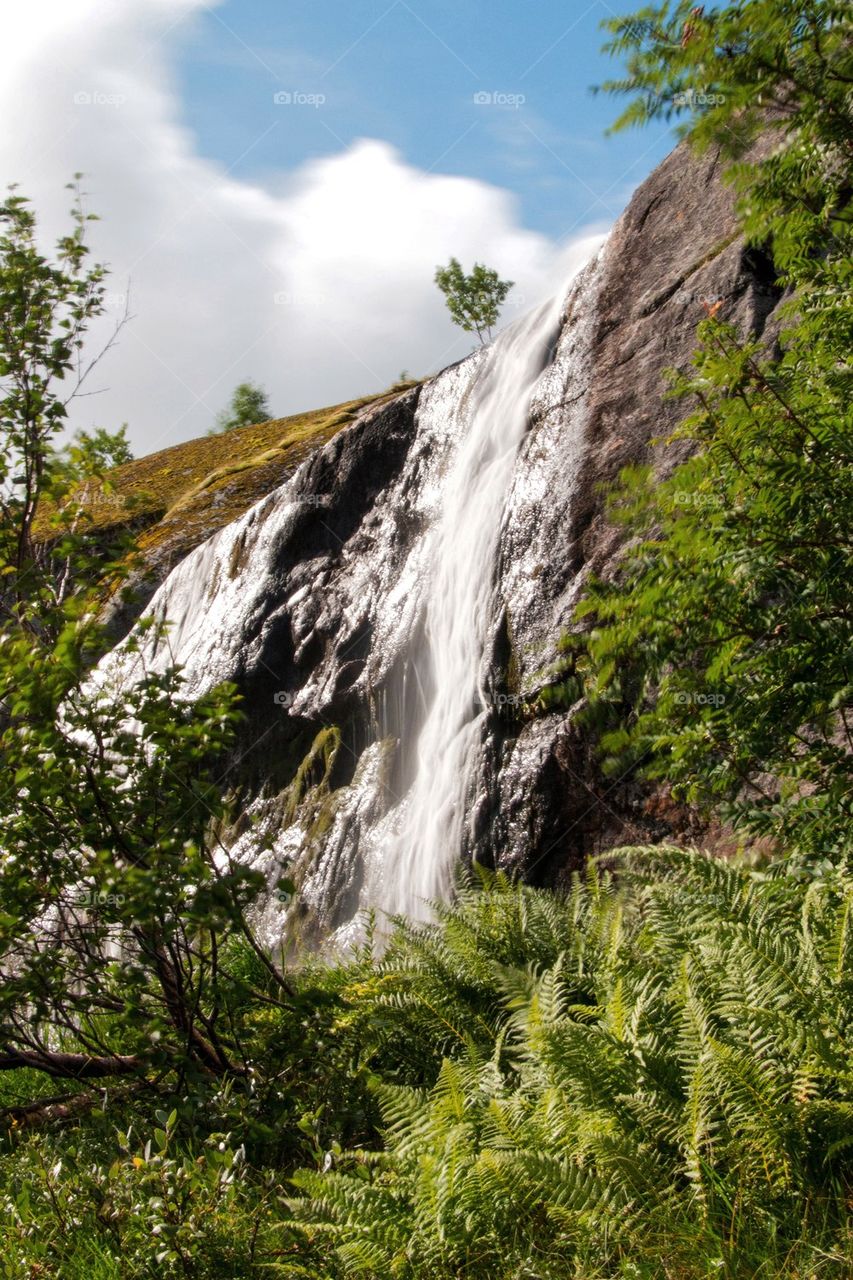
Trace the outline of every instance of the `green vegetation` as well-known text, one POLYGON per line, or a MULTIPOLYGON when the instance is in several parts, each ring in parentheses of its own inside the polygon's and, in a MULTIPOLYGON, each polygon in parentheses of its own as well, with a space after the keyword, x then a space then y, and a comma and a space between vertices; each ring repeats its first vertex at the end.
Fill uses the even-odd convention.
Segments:
POLYGON ((132 461, 133 456, 127 436, 127 423, 113 434, 102 428, 98 428, 92 433, 81 430, 77 431, 71 442, 61 450, 62 460, 73 479, 84 480, 101 476, 108 471, 132 461))
POLYGON ((812 887, 735 870, 704 858, 660 849, 625 852, 617 891, 611 878, 593 873, 565 901, 496 880, 483 892, 464 892, 435 929, 401 929, 370 993, 359 997, 399 1048, 402 1080, 375 1084, 385 1123, 385 1150, 337 1155, 330 1170, 299 1173, 295 1180, 305 1197, 290 1204, 306 1235, 334 1246, 341 1267, 320 1274, 415 1277, 843 1276, 853 1243, 845 1203, 851 1169, 853 1078, 847 1040, 853 1006, 849 974, 851 883, 842 876, 812 887))
MULTIPOLYGON (((673 378, 691 408, 678 433, 697 445, 691 459, 655 488, 644 474, 626 475, 612 510, 633 534, 620 583, 595 585, 584 608, 589 630, 568 639, 566 696, 585 691, 611 767, 647 767, 691 798, 725 810, 743 833, 745 852, 735 863, 665 848, 624 850, 589 868, 564 898, 483 874, 424 928, 398 923, 380 961, 371 946, 335 965, 305 961, 295 974, 260 946, 251 925, 259 879, 229 860, 215 835, 231 819, 219 775, 240 716, 232 687, 188 704, 177 672, 145 677, 133 691, 93 686, 87 673, 106 641, 94 619, 129 562, 126 545, 108 554, 91 534, 108 528, 90 494, 157 490, 147 512, 187 511, 234 479, 282 466, 348 421, 358 404, 233 432, 119 467, 70 480, 56 451, 89 320, 102 312, 104 268, 89 265, 81 205, 53 260, 37 249, 33 211, 14 192, 0 209, 0 434, 0 972, 1 1276, 109 1280, 263 1277, 472 1280, 845 1280, 853 1253, 853 883, 850 866, 849 670, 850 464, 851 32, 846 6, 758 0, 705 12, 687 4, 657 6, 608 24, 629 74, 612 87, 634 93, 624 124, 686 111, 696 145, 720 144, 733 162, 746 238, 767 255, 789 296, 781 354, 708 315, 692 370, 673 378)), ((325 730, 292 780, 291 801, 314 789, 320 813, 341 734, 325 730)))
POLYGON ((693 370, 673 374, 673 391, 692 405, 676 436, 693 442, 697 452, 662 485, 652 486, 644 473, 627 474, 611 509, 635 537, 620 583, 596 586, 581 610, 595 625, 586 641, 569 640, 574 668, 585 676, 611 770, 641 763, 689 799, 717 807, 749 832, 771 838, 815 860, 851 850, 853 632, 850 591, 853 512, 853 425, 850 353, 853 348, 853 204, 851 196, 853 42, 848 6, 757 1, 703 13, 685 4, 644 9, 641 15, 609 21, 613 50, 627 59, 629 77, 606 87, 636 94, 619 125, 690 112, 689 137, 701 148, 716 145, 731 161, 745 238, 772 259, 780 289, 787 289, 781 356, 711 315, 701 325, 693 370))
POLYGON ((230 431, 236 428, 266 422, 270 417, 268 397, 264 389, 250 381, 239 383, 233 393, 228 407, 218 415, 216 425, 212 430, 211 434, 230 431))
POLYGON ((227 957, 240 939, 259 958, 264 1000, 270 1000, 269 983, 287 990, 286 980, 253 940, 244 912, 259 884, 246 869, 221 861, 214 831, 227 812, 213 770, 232 741, 237 714, 233 689, 224 686, 192 704, 182 698, 180 673, 146 674, 117 700, 115 691, 88 678, 93 659, 107 642, 97 621, 103 600, 121 578, 122 565, 105 555, 80 517, 54 444, 66 412, 65 380, 76 372, 87 321, 102 310, 104 269, 88 265, 84 214, 75 207, 72 233, 60 240, 54 262, 38 251, 34 216, 25 201, 13 194, 0 212, 6 229, 0 244, 0 283, 5 319, 0 335, 0 373, 5 378, 0 420, 3 432, 3 523, 0 527, 0 752, 4 764, 0 802, 0 971, 0 1072, 24 1069, 57 1079, 147 1082, 171 1077, 175 1085, 232 1075, 241 1051, 235 1016, 251 1008, 253 984, 233 970, 227 957), (49 501, 51 540, 42 542, 33 536, 34 513, 49 501))
MULTIPOLYGON (((96 619, 125 567, 127 548, 111 559, 92 537, 56 447, 88 320, 102 311, 104 269, 88 265, 84 213, 76 206, 72 230, 49 260, 37 247, 35 218, 26 201, 13 195, 1 209, 0 284, 5 320, 0 335, 3 524, 0 528, 0 956, 0 1073, 7 1152, 0 1275, 47 1275, 207 1274, 212 1257, 218 1274, 230 1275, 258 1246, 260 1225, 237 1223, 247 1147, 291 1162, 306 1155, 284 1078, 299 1076, 301 1105, 321 1105, 309 1083, 318 1034, 327 1017, 321 989, 307 1008, 277 964, 257 943, 247 914, 262 879, 230 861, 215 836, 228 815, 217 774, 239 717, 233 688, 224 685, 192 704, 185 699, 179 672, 146 675, 123 693, 91 681, 92 662, 107 642, 96 619), (201 1150, 179 1150, 175 1130, 182 1116, 201 1150), (263 1043, 275 1065, 260 1079, 252 1056, 263 1043), (33 536, 35 511, 41 511, 50 539, 33 536), (240 1124, 242 1143, 228 1147, 230 1121, 240 1124)), ((323 1100, 353 1118, 352 1137, 359 1138, 358 1097, 349 1080, 337 1098, 331 1088, 333 1051, 323 1078, 323 1100)))
POLYGON ((342 967, 303 971, 292 996, 246 1027, 254 1061, 252 1081, 211 1089, 198 1084, 171 1100, 110 1096, 73 1129, 9 1133, 0 1207, 8 1275, 86 1276, 121 1277, 173 1276, 410 1277, 414 1280, 634 1277, 843 1280, 853 1246, 848 1206, 853 1168, 853 1075, 850 1057, 853 882, 842 872, 812 883, 727 866, 698 855, 648 848, 624 853, 617 879, 591 871, 566 900, 498 878, 468 889, 427 928, 400 925, 380 964, 366 952, 342 967))
POLYGON ((435 282, 445 297, 446 303, 454 322, 467 332, 476 332, 481 344, 492 338, 492 329, 497 323, 501 307, 514 282, 500 280, 496 271, 476 262, 471 273, 466 275, 457 259, 452 258, 446 267, 436 269, 435 282))
POLYGON ((78 187, 70 186, 75 194, 71 231, 59 240, 54 261, 43 255, 37 246, 35 213, 13 187, 0 207, 0 432, 0 562, 3 572, 3 604, 13 617, 23 618, 35 599, 35 608, 61 603, 70 580, 62 538, 40 539, 34 534, 38 507, 50 504, 50 531, 57 533, 76 526, 81 511, 72 494, 83 474, 83 455, 93 462, 93 449, 78 449, 79 457, 64 458, 55 443, 63 427, 69 401, 78 393, 99 356, 87 363, 83 355, 84 336, 91 320, 103 312, 103 266, 89 266, 85 232, 91 216, 85 212, 78 187))

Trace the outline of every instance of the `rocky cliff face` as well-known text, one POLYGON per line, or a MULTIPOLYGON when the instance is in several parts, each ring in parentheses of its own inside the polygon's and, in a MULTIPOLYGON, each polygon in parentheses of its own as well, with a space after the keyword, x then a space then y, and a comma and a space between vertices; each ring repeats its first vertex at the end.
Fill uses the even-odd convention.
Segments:
MULTIPOLYGON (((697 163, 682 146, 640 188, 599 254, 575 279, 561 305, 490 352, 479 352, 429 382, 361 415, 320 449, 293 477, 192 553, 174 570, 153 601, 152 610, 170 625, 168 643, 146 653, 146 661, 183 663, 191 695, 226 677, 241 686, 248 718, 244 739, 228 773, 241 816, 228 836, 233 850, 268 870, 272 888, 283 869, 302 885, 291 914, 345 932, 360 908, 408 909, 423 896, 444 893, 454 860, 469 856, 552 882, 588 855, 619 842, 662 838, 686 818, 646 799, 630 779, 604 783, 571 713, 520 715, 549 680, 557 643, 589 574, 611 574, 618 558, 618 537, 603 517, 601 488, 629 463, 650 461, 661 475, 678 459, 665 440, 681 409, 662 399, 664 369, 688 363, 704 303, 720 301, 719 314, 771 338, 778 295, 769 264, 738 241, 731 201, 712 158, 697 163), (442 512, 454 501, 460 511, 489 496, 458 536, 470 540, 470 592, 465 584, 464 557, 441 532, 442 512), (451 775, 436 791, 423 750, 425 728, 452 673, 455 693, 445 698, 446 740, 433 736, 433 769, 451 775), (470 656, 470 677, 454 668, 457 639, 470 656), (512 370, 525 387, 510 390, 499 380, 512 370), (510 423, 509 400, 523 417, 510 423)), ((108 661, 103 675, 131 678, 134 660, 119 650, 108 661)), ((281 907, 272 893, 266 910, 271 941, 282 931, 281 907)))

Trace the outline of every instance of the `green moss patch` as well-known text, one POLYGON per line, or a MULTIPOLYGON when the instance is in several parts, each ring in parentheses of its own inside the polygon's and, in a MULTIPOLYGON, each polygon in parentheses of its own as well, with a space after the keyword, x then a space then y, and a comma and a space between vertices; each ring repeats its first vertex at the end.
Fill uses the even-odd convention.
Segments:
MULTIPOLYGON (((369 407, 381 405, 417 383, 399 383, 381 394, 188 441, 132 461, 108 473, 104 483, 90 481, 82 504, 90 529, 107 534, 131 524, 140 531, 137 542, 144 560, 157 568, 170 567, 220 528, 238 518, 255 503, 287 480, 304 460, 369 407)), ((49 514, 46 510, 40 523, 44 536, 48 536, 49 514)))

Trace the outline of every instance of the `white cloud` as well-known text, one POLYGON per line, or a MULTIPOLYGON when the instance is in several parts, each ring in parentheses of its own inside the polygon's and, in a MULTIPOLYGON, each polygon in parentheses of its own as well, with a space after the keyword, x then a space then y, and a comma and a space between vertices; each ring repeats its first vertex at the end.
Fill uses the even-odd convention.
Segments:
MULTIPOLYGON (((0 181, 16 181, 32 196, 51 237, 64 228, 68 194, 62 187, 76 170, 85 172, 90 205, 103 219, 92 228, 97 255, 112 264, 110 291, 121 296, 130 276, 133 319, 91 384, 102 393, 76 403, 73 425, 129 423, 137 451, 155 449, 204 432, 238 380, 248 376, 265 384, 277 414, 333 402, 386 385, 404 368, 414 373, 430 372, 469 350, 469 340, 454 330, 432 280, 435 265, 455 254, 465 263, 483 260, 518 282, 513 296, 532 305, 589 252, 590 240, 559 246, 521 227, 513 196, 476 180, 418 171, 385 142, 363 139, 330 158, 314 160, 264 186, 233 179, 222 165, 202 157, 181 119, 180 100, 171 70, 178 39, 185 39, 203 0, 31 0, 4 16, 5 37, 0 56, 0 181)), ((270 92, 270 126, 287 127, 287 112, 311 108, 274 106, 270 92)))

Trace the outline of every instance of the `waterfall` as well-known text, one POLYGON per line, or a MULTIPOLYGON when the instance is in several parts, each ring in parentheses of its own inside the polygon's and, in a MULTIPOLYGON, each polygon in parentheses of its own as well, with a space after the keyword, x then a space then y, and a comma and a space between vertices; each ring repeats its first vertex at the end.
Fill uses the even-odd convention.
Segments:
POLYGON ((371 907, 416 918, 425 916, 428 902, 448 897, 462 845, 468 793, 489 696, 484 681, 484 662, 498 579, 495 558, 517 451, 527 430, 532 392, 553 351, 563 294, 503 330, 473 369, 471 382, 462 399, 466 412, 461 438, 442 483, 442 501, 429 541, 424 627, 411 660, 421 688, 427 691, 415 723, 403 726, 403 733, 415 738, 414 773, 398 816, 398 831, 385 834, 385 848, 377 851, 379 864, 366 896, 371 907))
MULTIPOLYGON (((298 919, 298 936, 349 943, 360 936, 364 911, 426 918, 430 902, 448 897, 460 854, 479 848, 484 818, 491 822, 500 734, 492 698, 496 647, 507 613, 518 675, 530 688, 554 651, 569 587, 563 557, 554 558, 570 511, 585 446, 585 392, 599 268, 598 256, 575 275, 566 293, 508 326, 492 344, 348 426, 305 462, 289 480, 202 544, 173 569, 149 604, 161 630, 138 629, 101 662, 95 680, 120 692, 144 673, 180 665, 186 697, 197 698, 222 680, 235 680, 244 695, 245 731, 227 779, 237 802, 227 849, 268 876, 262 934, 274 948, 298 919), (306 774, 294 810, 290 779, 318 733, 340 743, 335 774, 306 774), (282 874, 299 885, 298 903, 283 906, 275 889, 282 874)), ((517 767, 536 768, 525 738, 517 767)), ((513 841, 524 840, 524 822, 513 816, 513 841)), ((598 244, 589 243, 578 256, 587 260, 598 244)))

